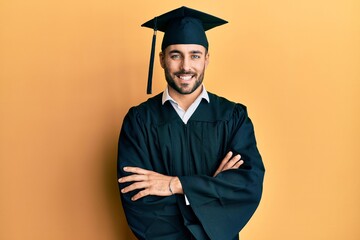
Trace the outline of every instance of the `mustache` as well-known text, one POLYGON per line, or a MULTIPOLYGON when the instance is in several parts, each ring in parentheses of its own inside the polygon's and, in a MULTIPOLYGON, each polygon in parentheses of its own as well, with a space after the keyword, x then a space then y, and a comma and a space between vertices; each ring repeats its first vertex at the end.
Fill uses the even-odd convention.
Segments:
POLYGON ((191 71, 179 71, 174 73, 175 75, 186 74, 190 74, 188 75, 192 74, 190 75, 196 75, 196 73, 191 71))

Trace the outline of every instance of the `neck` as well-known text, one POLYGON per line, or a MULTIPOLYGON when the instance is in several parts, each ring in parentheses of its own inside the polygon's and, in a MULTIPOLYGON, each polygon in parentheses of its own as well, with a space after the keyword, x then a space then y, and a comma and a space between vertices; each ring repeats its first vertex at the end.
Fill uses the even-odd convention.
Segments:
POLYGON ((168 87, 169 95, 178 103, 180 107, 186 111, 190 106, 197 98, 201 93, 203 89, 203 86, 201 85, 193 92, 189 94, 182 94, 176 91, 172 88, 169 85, 168 87))

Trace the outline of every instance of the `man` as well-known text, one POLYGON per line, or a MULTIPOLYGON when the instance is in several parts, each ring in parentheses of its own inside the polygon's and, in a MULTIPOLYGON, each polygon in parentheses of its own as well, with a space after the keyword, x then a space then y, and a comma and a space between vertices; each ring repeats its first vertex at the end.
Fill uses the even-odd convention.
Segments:
POLYGON ((144 26, 165 32, 160 60, 168 85, 164 92, 129 110, 124 120, 119 140, 118 165, 118 174, 122 203, 129 226, 138 239, 170 240, 175 239, 208 239, 225 240, 238 239, 238 234, 254 213, 261 199, 264 167, 257 147, 252 123, 247 114, 245 106, 227 100, 206 91, 203 82, 205 70, 209 62, 208 44, 205 31, 216 26, 226 23, 224 20, 186 7, 181 7, 158 17, 144 24, 144 26))

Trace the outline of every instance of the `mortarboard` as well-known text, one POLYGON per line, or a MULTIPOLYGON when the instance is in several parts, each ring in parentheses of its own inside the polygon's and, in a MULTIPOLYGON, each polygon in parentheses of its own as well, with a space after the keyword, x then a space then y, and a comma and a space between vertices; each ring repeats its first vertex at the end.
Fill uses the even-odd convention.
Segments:
POLYGON ((227 21, 211 15, 186 7, 181 7, 156 17, 154 19, 150 20, 140 26, 150 28, 154 30, 152 41, 149 69, 148 77, 147 94, 151 94, 152 79, 154 58, 156 38, 156 34, 157 30, 164 32, 164 35, 162 45, 162 51, 168 46, 174 44, 198 44, 203 46, 208 50, 208 43, 205 32, 206 31, 213 28, 227 23, 227 21))

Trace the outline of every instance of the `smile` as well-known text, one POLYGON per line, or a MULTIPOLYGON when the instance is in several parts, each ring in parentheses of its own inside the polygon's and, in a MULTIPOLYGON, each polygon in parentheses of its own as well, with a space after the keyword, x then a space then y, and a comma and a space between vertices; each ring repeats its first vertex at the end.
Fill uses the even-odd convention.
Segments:
POLYGON ((186 81, 190 80, 193 76, 194 75, 177 75, 177 77, 181 79, 186 81))

